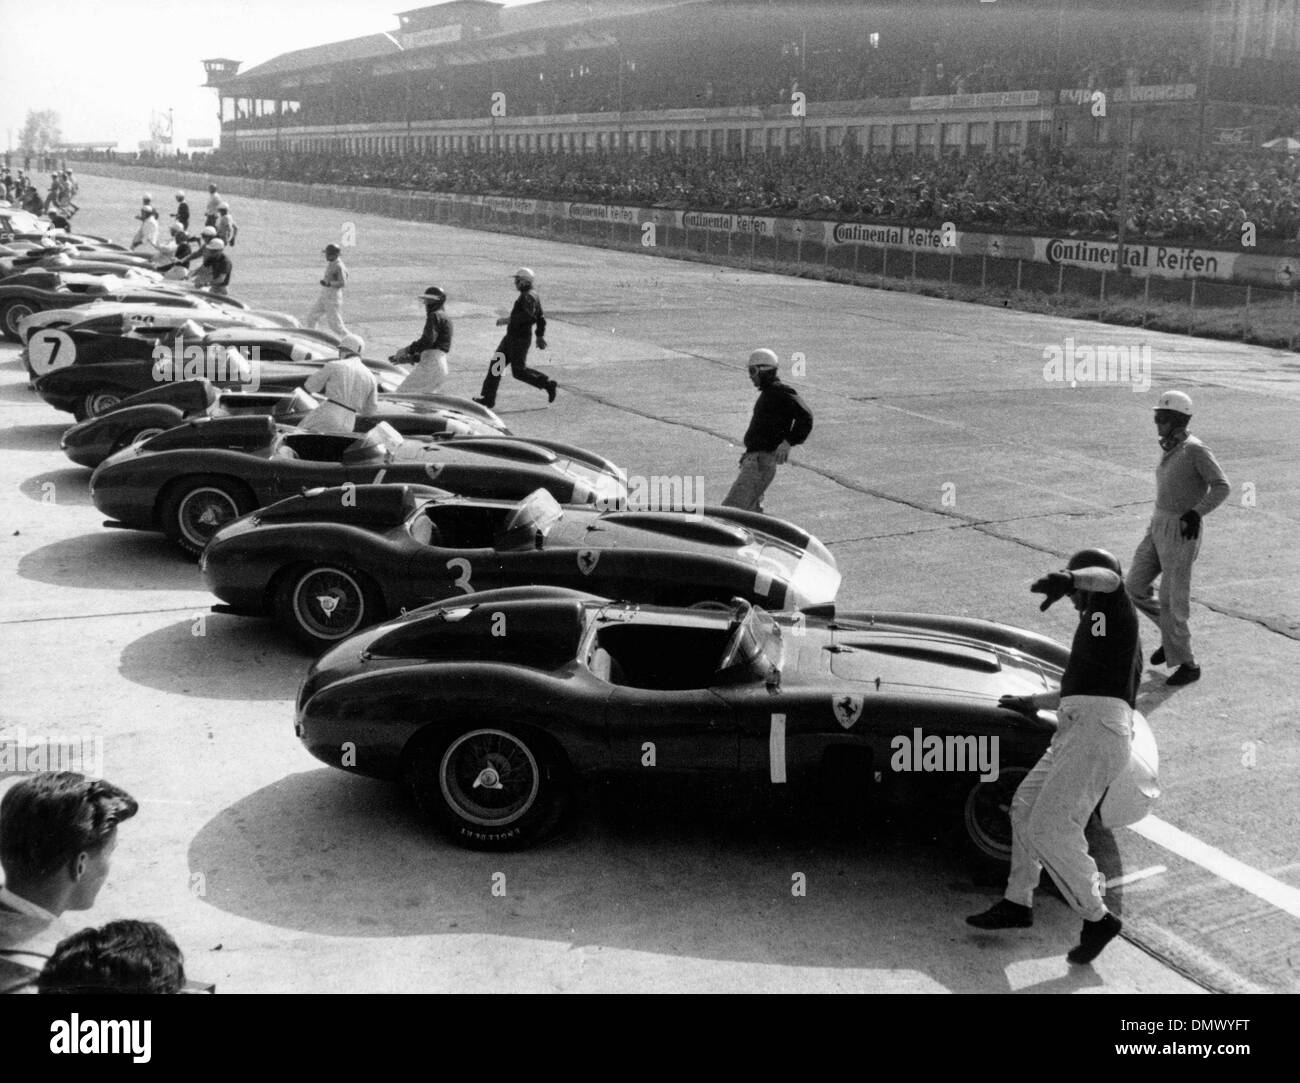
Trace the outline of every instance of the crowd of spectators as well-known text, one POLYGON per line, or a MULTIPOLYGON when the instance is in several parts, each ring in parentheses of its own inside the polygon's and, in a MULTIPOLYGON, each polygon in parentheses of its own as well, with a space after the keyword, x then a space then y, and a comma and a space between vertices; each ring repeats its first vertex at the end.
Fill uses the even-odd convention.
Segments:
MULTIPOLYGON (((938 157, 909 155, 875 156, 811 151, 781 155, 713 156, 704 152, 654 155, 637 154, 468 152, 426 156, 223 152, 190 161, 167 159, 168 164, 212 174, 244 175, 311 183, 753 213, 935 225, 949 220, 960 226, 1104 236, 1117 232, 1121 186, 1114 155, 1058 153, 938 157)), ((1192 244, 1240 243, 1242 223, 1253 223, 1258 240, 1294 242, 1300 233, 1300 157, 1224 151, 1203 154, 1181 151, 1134 154, 1130 166, 1128 236, 1192 244)))

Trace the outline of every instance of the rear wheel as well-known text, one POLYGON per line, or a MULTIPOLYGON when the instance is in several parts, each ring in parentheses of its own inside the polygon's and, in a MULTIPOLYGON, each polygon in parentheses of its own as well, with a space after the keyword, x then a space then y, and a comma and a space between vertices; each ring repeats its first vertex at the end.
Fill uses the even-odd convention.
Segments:
POLYGON ((0 303, 0 333, 5 338, 15 342, 21 342, 18 323, 36 310, 31 303, 16 299, 0 303))
POLYGON ((107 412, 120 404, 125 396, 120 391, 109 389, 99 389, 87 393, 78 401, 74 408, 74 417, 80 422, 107 412))
POLYGON ((300 642, 317 650, 327 647, 382 619, 383 607, 378 591, 368 577, 342 565, 324 564, 297 570, 284 576, 275 595, 274 608, 278 620, 289 627, 300 642))
POLYGON ((253 510, 256 502, 248 488, 235 480, 219 477, 199 476, 182 480, 169 490, 161 504, 160 519, 164 533, 190 555, 198 557, 213 534, 227 523, 253 510))
POLYGON ((112 452, 120 451, 136 443, 141 442, 166 431, 166 427, 158 426, 151 426, 136 430, 129 430, 121 434, 113 446, 112 452))
POLYGON ((481 850, 507 850, 528 847, 549 833, 561 818, 570 798, 570 781, 564 759, 544 740, 521 729, 489 725, 462 730, 446 740, 426 743, 412 754, 406 777, 417 803, 460 845, 481 850))
POLYGON ((1017 789, 1030 770, 1024 766, 1008 766, 1001 769, 997 778, 989 781, 977 781, 967 793, 963 806, 962 818, 966 841, 974 857, 983 862, 1001 865, 1010 864, 1012 844, 1011 804, 1017 789))

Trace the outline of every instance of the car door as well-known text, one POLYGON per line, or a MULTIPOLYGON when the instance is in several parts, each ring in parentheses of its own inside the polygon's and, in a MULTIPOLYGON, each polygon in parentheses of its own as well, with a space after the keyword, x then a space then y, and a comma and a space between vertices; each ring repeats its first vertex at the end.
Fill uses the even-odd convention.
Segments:
POLYGON ((403 590, 407 593, 397 604, 408 609, 466 594, 520 584, 514 577, 508 583, 503 579, 500 556, 491 548, 454 548, 436 545, 421 545, 412 557, 403 590))
POLYGON ((613 771, 628 774, 655 772, 676 775, 734 775, 738 768, 739 745, 736 716, 726 700, 713 689, 667 690, 634 688, 616 685, 605 707, 613 771))

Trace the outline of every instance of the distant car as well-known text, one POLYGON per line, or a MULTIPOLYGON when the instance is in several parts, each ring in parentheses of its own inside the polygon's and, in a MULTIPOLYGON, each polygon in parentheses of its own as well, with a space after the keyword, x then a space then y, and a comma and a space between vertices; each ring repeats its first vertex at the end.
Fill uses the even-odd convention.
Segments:
MULTIPOLYGON (((318 333, 302 329, 228 327, 206 332, 195 323, 178 328, 157 324, 136 326, 127 334, 105 333, 93 328, 68 328, 61 333, 72 343, 72 363, 37 376, 32 386, 43 399, 57 409, 72 413, 79 420, 100 415, 131 395, 189 375, 207 378, 225 388, 290 392, 301 385, 315 369, 339 357, 338 349, 318 333), (158 361, 155 352, 162 347, 176 362, 158 361)), ((384 360, 365 360, 383 391, 396 390, 409 371, 384 360)), ((37 347, 39 335, 28 346, 29 355, 37 347)), ((55 357, 46 362, 57 364, 61 358, 55 357)))
MULTIPOLYGON (((63 436, 59 447, 76 464, 93 468, 118 450, 198 417, 215 417, 268 413, 278 424, 298 425, 320 401, 299 388, 293 392, 224 392, 207 379, 163 383, 122 400, 118 405, 71 427, 63 436)), ((493 412, 470 400, 445 396, 402 399, 400 392, 382 395, 378 411, 356 417, 356 430, 363 432, 385 421, 401 434, 415 436, 511 435, 509 430, 493 412)))
POLYGON ((517 500, 542 487, 563 504, 602 502, 602 506, 622 507, 626 500, 626 486, 615 465, 587 451, 550 441, 528 441, 513 437, 470 437, 433 441, 405 439, 384 422, 359 435, 306 432, 278 425, 267 415, 193 420, 123 450, 104 461, 92 475, 90 487, 93 504, 111 520, 107 525, 163 532, 185 551, 197 556, 217 529, 242 515, 310 488, 388 483, 433 485, 463 495, 517 500))
POLYGON ((163 281, 161 274, 156 280, 151 258, 127 252, 104 249, 79 250, 68 246, 34 248, 26 252, 0 257, 0 281, 20 273, 33 270, 49 270, 58 272, 121 275, 128 268, 150 271, 149 281, 163 281))
MULTIPOLYGON (((20 321, 18 331, 20 341, 29 346, 33 337, 42 331, 76 328, 83 331, 117 335, 128 334, 140 327, 170 327, 177 329, 192 321, 207 331, 233 326, 299 328, 299 321, 290 314, 251 308, 240 308, 201 301, 193 306, 136 302, 95 301, 62 309, 51 309, 26 316, 20 321)), ((316 330, 310 333, 333 345, 340 339, 331 332, 316 330)), ((35 375, 36 369, 29 349, 21 355, 30 375, 35 375)))
POLYGON ((30 314, 54 308, 65 308, 98 300, 132 301, 191 307, 216 302, 238 308, 248 307, 233 298, 194 289, 163 280, 156 272, 145 269, 128 268, 124 275, 75 274, 49 270, 26 271, 0 280, 0 333, 12 341, 19 341, 19 323, 30 314))
MULTIPOLYGON (((857 793, 874 787, 894 799, 945 803, 975 854, 991 862, 1010 859, 1010 796, 1050 742, 1056 718, 1044 710, 1032 718, 998 707, 999 696, 1037 694, 1057 687, 1069 652, 1048 639, 1006 625, 952 617, 895 613, 770 614, 740 599, 730 611, 638 606, 568 590, 536 587, 483 593, 436 604, 346 639, 323 654, 310 668, 296 698, 296 732, 310 753, 331 767, 408 783, 417 801, 457 843, 496 851, 531 845, 556 826, 577 779, 646 780, 654 786, 676 776, 857 793)), ((1134 823, 1149 811, 1158 795, 1158 756, 1150 729, 1138 714, 1131 763, 1098 806, 1103 825, 1134 823)))
POLYGON ((833 604, 841 580, 833 557, 817 539, 783 520, 727 508, 710 508, 702 514, 652 511, 603 512, 588 505, 562 507, 543 489, 517 501, 435 496, 423 488, 385 485, 315 490, 281 501, 223 527, 209 541, 201 556, 205 583, 222 602, 217 611, 275 618, 305 644, 319 649, 400 612, 467 592, 534 584, 577 588, 635 601, 674 604, 718 602, 740 597, 776 608, 800 608, 833 604))

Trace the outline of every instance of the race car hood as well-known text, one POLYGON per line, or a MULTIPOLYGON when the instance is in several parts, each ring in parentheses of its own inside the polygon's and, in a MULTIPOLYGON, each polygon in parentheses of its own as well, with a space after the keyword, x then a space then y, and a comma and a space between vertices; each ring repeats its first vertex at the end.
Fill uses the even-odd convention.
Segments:
POLYGON ((801 644, 801 666, 810 662, 808 647, 829 656, 829 669, 834 676, 850 684, 870 685, 875 691, 903 695, 995 699, 1003 695, 1028 695, 1048 691, 1059 682, 1060 671, 1031 654, 973 635, 897 623, 886 625, 837 620, 807 637, 810 642, 801 644))
POLYGON ((547 544, 589 549, 663 549, 666 544, 677 550, 727 556, 753 565, 758 573, 789 583, 793 591, 792 608, 827 605, 834 602, 842 579, 832 556, 819 543, 799 546, 755 526, 746 526, 707 515, 684 512, 637 511, 596 514, 569 510, 548 538, 547 544))

